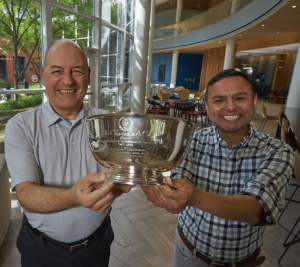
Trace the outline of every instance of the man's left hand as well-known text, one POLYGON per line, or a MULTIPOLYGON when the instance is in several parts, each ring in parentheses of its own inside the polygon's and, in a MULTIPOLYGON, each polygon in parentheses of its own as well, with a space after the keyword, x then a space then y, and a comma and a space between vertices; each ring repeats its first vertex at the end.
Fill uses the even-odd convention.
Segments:
POLYGON ((163 207, 169 211, 173 213, 178 213, 182 211, 186 206, 192 206, 194 201, 195 201, 196 197, 200 192, 192 183, 188 181, 183 179, 179 179, 173 180, 168 176, 164 181, 166 185, 159 186, 147 185, 143 185, 141 186, 148 199, 157 207, 163 207))

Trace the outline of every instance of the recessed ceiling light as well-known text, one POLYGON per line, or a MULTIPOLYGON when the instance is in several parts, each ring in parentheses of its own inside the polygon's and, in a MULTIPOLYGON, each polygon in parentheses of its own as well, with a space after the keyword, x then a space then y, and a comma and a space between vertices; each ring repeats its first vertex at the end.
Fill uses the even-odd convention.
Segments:
POLYGON ((280 32, 277 32, 278 35, 280 32))
POLYGON ((266 26, 264 24, 261 26, 266 26))
POLYGON ((292 8, 296 8, 296 6, 292 6, 292 8))
POLYGON ((241 36, 240 34, 239 36, 241 36))
POLYGON ((276 51, 275 49, 274 51, 276 51))
POLYGON ((221 44, 221 41, 217 42, 220 44, 221 44))

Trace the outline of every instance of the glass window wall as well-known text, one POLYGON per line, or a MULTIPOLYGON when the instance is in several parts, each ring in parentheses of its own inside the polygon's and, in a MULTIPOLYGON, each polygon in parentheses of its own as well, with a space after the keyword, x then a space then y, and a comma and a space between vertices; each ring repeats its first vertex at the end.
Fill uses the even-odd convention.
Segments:
POLYGON ((102 26, 102 33, 101 42, 102 46, 101 65, 101 84, 116 84, 121 83, 120 78, 119 80, 120 74, 120 61, 121 39, 121 33, 108 27, 102 26))
POLYGON ((125 86, 125 88, 123 96, 123 107, 121 108, 125 109, 131 106, 131 96, 132 86, 133 85, 129 84, 125 86))
POLYGON ((65 38, 70 39, 83 46, 88 47, 94 47, 93 38, 94 21, 69 12, 65 10, 55 7, 53 7, 52 12, 52 22, 53 36, 53 40, 63 39, 65 38))
POLYGON ((89 14, 94 15, 95 12, 94 11, 95 1, 93 0, 55 0, 59 3, 63 3, 61 4, 67 5, 71 7, 75 8, 77 7, 79 15, 80 14, 89 14))
POLYGON ((124 26, 123 21, 124 23, 124 13, 125 15, 124 8, 124 0, 102 0, 102 19, 108 22, 121 28, 125 27, 124 26))
POLYGON ((135 15, 134 9, 135 11, 134 7, 135 1, 133 0, 127 0, 127 13, 126 30, 127 32, 133 35, 134 33, 134 13, 135 15))
POLYGON ((30 99, 31 108, 41 104, 45 98, 41 95, 44 91, 40 71, 42 64, 42 56, 50 42, 63 38, 68 38, 82 45, 91 59, 89 64, 92 71, 92 79, 88 94, 83 101, 87 104, 113 112, 130 106, 132 74, 132 59, 134 24, 134 12, 135 0, 50 0, 44 1, 34 0, 30 1, 28 6, 23 6, 21 1, 13 1, 3 0, 0 4, 0 19, 6 22, 9 26, 5 29, 4 24, 0 24, 0 35, 2 39, 0 54, 0 90, 11 89, 11 93, 0 93, 0 116, 8 118, 1 121, 0 140, 3 140, 5 124, 8 119, 24 109, 20 106, 10 105, 14 101, 23 97, 36 98, 35 102, 30 99), (12 33, 7 30, 13 29, 11 18, 19 18, 18 22, 20 42, 16 44, 19 55, 14 55, 14 43, 12 39, 12 33), (29 94, 21 92, 16 94, 12 90, 29 88, 29 94), (94 31, 101 32, 100 39, 96 36, 100 35, 94 31), (34 94, 30 89, 37 89, 34 94), (17 77, 8 74, 16 73, 17 77), (14 73, 14 67, 19 71, 14 73), (41 9, 44 13, 41 17, 41 9), (101 81, 103 88, 99 86, 101 81), (98 14, 101 9, 102 14, 98 14))
POLYGON ((119 107, 119 91, 121 91, 121 87, 116 86, 109 88, 110 87, 103 88, 101 91, 100 97, 101 99, 101 104, 102 108, 110 112, 115 112, 121 109, 121 107, 119 107))
POLYGON ((1 48, 0 51, 0 138, 0 142, 4 140, 4 131, 7 121, 18 113, 24 111, 31 109, 41 104, 43 99, 42 93, 38 93, 32 94, 30 89, 36 89, 41 87, 41 77, 40 73, 41 61, 41 26, 40 5, 40 1, 12 1, 4 0, 0 2, 0 21, 5 21, 5 23, 0 23, 1 48), (8 94, 8 90, 18 93, 8 94), (18 31, 12 31, 15 27, 18 31))
POLYGON ((133 49, 133 40, 128 37, 126 37, 125 54, 125 64, 124 79, 124 83, 131 83, 132 81, 132 71, 133 67, 132 67, 133 49))

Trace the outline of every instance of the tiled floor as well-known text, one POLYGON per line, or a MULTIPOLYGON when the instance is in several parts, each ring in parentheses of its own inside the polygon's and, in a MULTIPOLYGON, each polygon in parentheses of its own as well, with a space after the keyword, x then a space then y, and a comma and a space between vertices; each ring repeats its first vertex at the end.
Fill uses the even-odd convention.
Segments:
MULTIPOLYGON (((137 186, 133 191, 118 198, 114 203, 111 215, 113 228, 115 233, 115 240, 112 245, 110 267, 146 267, 150 266, 169 267, 173 266, 173 252, 174 234, 177 223, 177 217, 167 212, 163 209, 154 207, 146 198, 141 189, 137 186)), ((14 193, 12 193, 12 213, 11 220, 8 232, 0 249, 0 267, 15 267, 20 266, 20 256, 15 245, 16 240, 21 224, 21 220, 22 216, 17 207, 14 193)), ((262 253, 268 258, 262 267, 273 267, 277 266, 277 260, 285 249, 282 245, 283 241, 287 235, 286 231, 278 226, 267 226, 265 232, 262 253)), ((300 267, 300 243, 292 246, 282 262, 283 266, 290 267, 300 267)), ((269 115, 277 115, 282 105, 276 104, 264 103, 260 100, 258 103, 258 108, 252 123, 254 127, 259 128, 262 122, 261 111, 261 104, 265 105, 269 115)), ((300 209, 299 204, 291 203, 288 208, 283 217, 282 222, 287 228, 291 228, 300 214, 300 209)), ((277 120, 269 120, 262 131, 270 134, 274 137, 276 132, 277 124, 277 120)), ((287 198, 294 188, 292 186, 287 193, 287 198)), ((293 198, 299 200, 299 191, 293 198)))

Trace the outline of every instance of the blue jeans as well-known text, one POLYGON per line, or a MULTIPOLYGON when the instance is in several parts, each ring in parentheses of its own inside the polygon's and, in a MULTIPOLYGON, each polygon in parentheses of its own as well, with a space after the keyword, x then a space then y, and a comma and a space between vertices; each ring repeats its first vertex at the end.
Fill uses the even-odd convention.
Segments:
POLYGON ((77 267, 106 267, 109 265, 110 249, 111 243, 113 242, 114 236, 111 226, 110 220, 104 225, 98 237, 81 250, 71 252, 67 249, 59 247, 44 240, 42 236, 39 236, 31 230, 23 218, 21 229, 17 239, 17 247, 21 255, 21 266, 24 267, 77 267))

